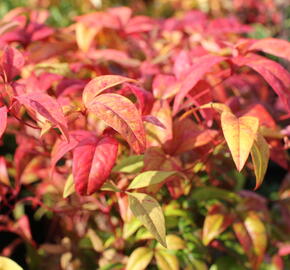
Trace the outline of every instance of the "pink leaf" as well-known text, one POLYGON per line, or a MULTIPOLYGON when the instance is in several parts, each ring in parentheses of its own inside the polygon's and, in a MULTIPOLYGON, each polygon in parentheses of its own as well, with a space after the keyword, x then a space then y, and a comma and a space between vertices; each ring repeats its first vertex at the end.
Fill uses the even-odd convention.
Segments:
POLYGON ((110 137, 106 137, 98 138, 94 136, 90 136, 85 139, 74 149, 73 154, 73 174, 75 185, 76 191, 81 195, 90 195, 99 189, 103 184, 110 174, 111 170, 114 165, 117 156, 118 148, 118 142, 114 138, 110 137))
POLYGON ((44 117, 49 121, 56 125, 60 129, 67 141, 69 140, 68 128, 67 127, 67 122, 62 110, 62 109, 56 100, 50 96, 44 93, 40 92, 34 92, 36 93, 32 93, 18 96, 15 98, 22 104, 29 109, 31 109, 36 112, 40 114, 44 117))
POLYGON ((7 46, 4 50, 1 60, 2 71, 0 71, 0 74, 3 76, 4 81, 11 81, 13 78, 19 74, 20 70, 24 65, 24 60, 23 55, 19 51, 14 48, 10 47, 7 46), (3 72, 4 74, 1 74, 3 72))
POLYGON ((290 42, 283 40, 272 38, 268 38, 266 39, 262 39, 257 41, 253 44, 250 46, 249 50, 254 51, 262 51, 279 57, 284 58, 290 61, 290 42))
POLYGON ((0 138, 1 138, 6 129, 7 123, 7 108, 8 107, 4 106, 0 108, 0 138))
POLYGON ((258 72, 273 89, 279 97, 285 106, 285 107, 290 112, 290 93, 289 89, 290 81, 290 75, 287 70, 285 70, 282 66, 275 62, 266 58, 256 55, 252 54, 251 56, 245 57, 240 56, 232 59, 233 63, 239 66, 247 66, 258 72))
POLYGON ((184 79, 180 88, 180 90, 176 96, 174 102, 173 111, 174 115, 178 110, 182 101, 185 97, 190 91, 198 82, 198 81, 202 79, 205 74, 210 71, 211 68, 215 65, 225 60, 225 58, 220 56, 210 55, 206 55, 201 57, 195 62, 191 68, 189 73, 188 74, 184 79))
POLYGON ((146 115, 142 117, 142 120, 152 124, 159 127, 163 129, 167 129, 166 128, 162 122, 157 118, 154 116, 150 115, 146 115))

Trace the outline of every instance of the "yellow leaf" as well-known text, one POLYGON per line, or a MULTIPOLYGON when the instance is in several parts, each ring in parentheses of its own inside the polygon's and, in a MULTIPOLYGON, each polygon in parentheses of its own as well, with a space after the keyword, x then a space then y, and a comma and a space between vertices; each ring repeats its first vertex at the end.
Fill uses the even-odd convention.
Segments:
POLYGON ((135 177, 128 187, 128 189, 136 189, 145 187, 156 184, 162 182, 172 175, 176 174, 178 172, 172 171, 168 171, 170 172, 164 171, 148 171, 144 172, 135 177))
POLYGON ((260 186, 263 181, 268 165, 270 154, 269 146, 263 136, 258 133, 255 141, 254 142, 251 152, 251 156, 253 161, 254 169, 256 177, 256 184, 255 189, 256 189, 260 186))
POLYGON ((73 193, 75 192, 74 182, 73 180, 73 176, 74 175, 70 174, 67 179, 65 185, 63 193, 63 198, 67 198, 69 196, 73 193))
POLYGON ((251 211, 247 216, 244 222, 246 228, 252 240, 254 252, 256 256, 255 260, 252 261, 253 267, 253 269, 259 269, 259 266, 263 259, 264 255, 267 245, 267 236, 266 229, 264 224, 259 217, 254 211, 251 211))
POLYGON ((126 270, 141 270, 146 269, 146 268, 151 261, 153 256, 153 252, 152 249, 144 247, 140 247, 136 249, 135 249, 130 256, 127 263, 126 270))
POLYGON ((23 270, 23 268, 21 267, 15 262, 9 258, 7 257, 0 256, 0 270, 23 270))
POLYGON ((95 231, 90 228, 87 233, 92 243, 94 250, 98 252, 102 252, 104 249, 102 241, 99 236, 95 233, 95 231))
POLYGON ((155 252, 155 256, 158 268, 162 270, 178 270, 179 268, 179 263, 177 257, 173 254, 168 253, 166 250, 158 250, 155 252))
POLYGON ((238 118, 233 114, 229 112, 223 112, 221 115, 221 120, 222 128, 224 136, 229 148, 238 171, 241 171, 245 164, 250 152, 259 127, 259 122, 258 118, 249 116, 245 116, 238 118))
MULTIPOLYGON (((171 235, 167 235, 166 238, 167 249, 170 250, 181 250, 185 248, 186 246, 185 241, 178 236, 177 235, 169 234, 171 235)), ((159 248, 163 249, 165 248, 160 245, 159 243, 156 247, 156 248, 161 249, 159 248)))
POLYGON ((82 23, 77 23, 76 26, 76 39, 78 46, 82 51, 87 52, 90 47, 92 42, 96 35, 99 30, 100 29, 95 28, 91 28, 82 23))
POLYGON ((161 208, 158 202, 153 198, 146 194, 142 193, 128 193, 129 197, 129 205, 132 212, 142 223, 163 246, 166 247, 166 236, 165 221, 163 213, 161 208))

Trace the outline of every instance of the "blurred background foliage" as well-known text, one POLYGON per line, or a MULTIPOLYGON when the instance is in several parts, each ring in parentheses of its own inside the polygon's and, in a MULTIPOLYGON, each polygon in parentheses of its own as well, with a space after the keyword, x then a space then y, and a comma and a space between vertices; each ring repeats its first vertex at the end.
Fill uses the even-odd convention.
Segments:
POLYGON ((282 0, 0 0, 0 19, 10 10, 17 7, 25 7, 43 9, 48 9, 51 15, 47 23, 56 27, 65 27, 72 23, 75 16, 94 11, 95 10, 103 10, 111 7, 124 5, 129 6, 137 13, 158 17, 168 17, 174 14, 178 15, 188 10, 197 9, 204 11, 214 17, 226 16, 230 14, 236 14, 244 23, 253 23, 255 31, 251 33, 251 37, 256 38, 264 38, 270 36, 274 36, 289 40, 290 36, 290 5, 288 1, 282 0), (256 18, 257 13, 263 14, 264 18, 256 18), (276 17, 281 15, 281 18, 276 17))

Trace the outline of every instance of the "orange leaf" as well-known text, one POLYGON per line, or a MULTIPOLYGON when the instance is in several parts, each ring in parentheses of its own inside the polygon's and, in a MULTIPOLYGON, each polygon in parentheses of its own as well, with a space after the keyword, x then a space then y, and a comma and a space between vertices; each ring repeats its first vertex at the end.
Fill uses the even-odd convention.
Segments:
POLYGON ((255 139, 258 129, 259 125, 259 121, 257 118, 249 116, 245 116, 238 118, 230 112, 222 112, 221 119, 222 129, 227 143, 238 171, 241 171, 248 157, 255 139))
POLYGON ((101 94, 104 91, 108 89, 123 83, 126 82, 135 82, 135 80, 125 77, 117 75, 103 75, 105 76, 100 76, 95 78, 88 83, 84 89, 82 97, 84 105, 89 108, 89 105, 97 95, 101 94))
POLYGON ((91 101, 88 109, 108 125, 117 131, 126 139, 129 144, 137 154, 139 154, 145 151, 146 145, 145 133, 143 124, 141 116, 138 111, 135 105, 128 99, 120 95, 116 94, 103 94, 94 98, 92 102, 91 101))

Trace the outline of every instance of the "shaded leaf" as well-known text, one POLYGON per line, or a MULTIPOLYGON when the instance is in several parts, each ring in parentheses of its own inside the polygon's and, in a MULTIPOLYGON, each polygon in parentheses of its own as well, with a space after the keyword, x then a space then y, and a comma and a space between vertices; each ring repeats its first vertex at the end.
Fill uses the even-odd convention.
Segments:
POLYGON ((153 106, 151 113, 151 115, 155 117, 162 123, 164 127, 162 127, 155 125, 150 124, 146 124, 146 132, 150 146, 159 146, 159 145, 164 143, 169 140, 172 139, 172 116, 171 109, 167 100, 156 100, 153 106))
POLYGON ((7 82, 11 81, 16 76, 19 74, 21 69, 24 65, 25 61, 23 56, 21 52, 16 49, 12 47, 7 46, 4 50, 1 59, 0 75, 2 75, 4 81, 7 82))
POLYGON ((177 173, 179 173, 175 171, 147 171, 140 174, 136 177, 133 180, 128 187, 128 189, 136 189, 145 187, 163 182, 165 180, 169 177, 177 173))
POLYGON ((250 152, 259 127, 259 121, 257 118, 249 116, 245 116, 238 118, 233 114, 229 112, 223 112, 221 116, 221 120, 222 128, 224 136, 229 148, 238 171, 242 170, 250 152))
POLYGON ((211 207, 207 214, 204 222, 203 229, 202 240, 204 245, 208 245, 208 244, 225 230, 232 222, 232 218, 230 214, 226 211, 226 208, 221 205, 216 204, 211 207))
POLYGON ((251 238, 244 223, 240 220, 235 220, 233 224, 233 229, 235 233, 238 240, 243 248, 245 252, 251 260, 253 253, 252 246, 253 248, 253 246, 251 238))
POLYGON ((212 55, 206 55, 201 57, 194 63, 186 77, 184 79, 180 88, 180 90, 177 94, 174 101, 173 109, 173 113, 175 114, 177 113, 180 106, 180 105, 185 97, 190 91, 203 77, 206 73, 210 71, 213 66, 225 60, 225 58, 220 56, 212 55))
POLYGON ((94 98, 94 99, 90 104, 88 108, 91 112, 95 114, 98 118, 102 120, 108 125, 117 131, 126 139, 129 144, 137 154, 144 152, 146 147, 146 142, 145 133, 141 116, 138 111, 134 104, 128 99, 120 95, 116 94, 104 94, 94 98))
POLYGON ((135 80, 125 77, 117 75, 104 75, 95 78, 92 80, 85 86, 82 97, 84 105, 88 108, 93 101, 96 96, 100 94, 104 91, 108 89, 123 83, 128 82, 136 82, 135 80))
POLYGON ((132 252, 128 260, 127 265, 125 269, 128 270, 144 270, 148 266, 151 261, 153 257, 153 253, 152 249, 144 247, 139 247, 132 252))
POLYGON ((270 156, 270 152, 269 147, 266 141, 263 136, 258 133, 253 145, 251 152, 251 156, 253 161, 254 169, 256 177, 256 184, 255 189, 257 189, 261 184, 262 183, 267 170, 269 160, 270 156))
POLYGON ((101 239, 96 233, 93 229, 89 228, 87 234, 92 243, 93 247, 96 252, 102 252, 104 250, 103 243, 101 239))
POLYGON ((220 199, 231 202, 236 202, 240 201, 240 196, 239 196, 233 192, 219 188, 215 187, 199 187, 194 190, 192 194, 192 198, 199 201, 205 200, 216 199, 220 199))
POLYGON ((254 270, 255 269, 259 269, 259 265, 260 265, 263 259, 267 245, 267 235, 265 226, 259 217, 256 212, 250 211, 252 212, 249 212, 244 222, 247 230, 252 240, 253 245, 253 249, 256 256, 255 260, 252 262, 254 270))
POLYGON ((232 59, 233 63, 239 66, 247 66, 251 68, 260 74, 265 80, 269 84, 279 97, 287 110, 290 111, 290 94, 289 90, 290 80, 290 73, 279 64, 274 61, 268 59, 254 54, 247 57, 237 57, 232 59))
POLYGON ((118 142, 114 138, 105 136, 100 138, 94 136, 90 136, 80 142, 73 152, 73 175, 75 184, 75 188, 77 192, 81 195, 90 195, 96 191, 101 187, 108 177, 115 162, 117 156, 118 146, 118 142))
POLYGON ((153 198, 146 194, 142 193, 128 193, 129 197, 129 205, 132 212, 142 223, 155 238, 166 248, 166 238, 165 232, 166 234, 165 221, 164 216, 161 208, 158 202, 153 198))

